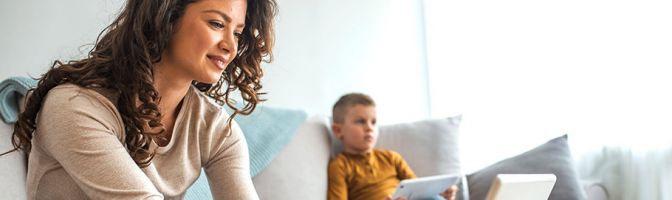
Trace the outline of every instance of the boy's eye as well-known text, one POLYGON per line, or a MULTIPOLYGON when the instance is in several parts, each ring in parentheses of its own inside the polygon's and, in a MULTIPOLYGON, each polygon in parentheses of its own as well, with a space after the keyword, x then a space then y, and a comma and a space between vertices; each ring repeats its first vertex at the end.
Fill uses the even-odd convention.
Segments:
POLYGON ((224 28, 224 24, 218 21, 209 21, 210 26, 211 26, 216 29, 219 29, 224 28))

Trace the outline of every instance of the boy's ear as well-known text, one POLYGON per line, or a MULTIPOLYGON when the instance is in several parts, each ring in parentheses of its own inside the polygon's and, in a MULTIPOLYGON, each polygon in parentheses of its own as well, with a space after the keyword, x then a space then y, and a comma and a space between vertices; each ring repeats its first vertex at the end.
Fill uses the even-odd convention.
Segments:
POLYGON ((342 130, 340 124, 334 123, 332 123, 331 128, 334 135, 334 136, 340 140, 342 140, 342 130))

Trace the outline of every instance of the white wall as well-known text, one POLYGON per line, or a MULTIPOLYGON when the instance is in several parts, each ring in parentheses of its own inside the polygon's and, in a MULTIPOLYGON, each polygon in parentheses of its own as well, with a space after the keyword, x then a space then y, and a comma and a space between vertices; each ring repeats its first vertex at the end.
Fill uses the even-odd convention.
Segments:
MULTIPOLYGON (((324 0, 314 1, 292 0, 278 0, 280 11, 277 28, 277 43, 274 62, 266 66, 266 76, 263 81, 268 100, 264 105, 304 109, 312 114, 329 114, 331 106, 342 94, 355 91, 367 93, 377 100, 381 123, 425 119, 429 114, 427 94, 426 72, 420 2, 416 1, 358 0, 324 0)), ((86 0, 68 1, 49 0, 45 1, 27 0, 23 1, 0 1, 0 58, 3 62, 0 68, 0 79, 18 75, 38 76, 50 66, 54 59, 68 60, 85 56, 90 47, 79 49, 83 45, 93 43, 99 32, 111 21, 123 2, 118 0, 90 1, 86 0)))
POLYGON ((268 72, 265 81, 269 100, 267 105, 279 105, 306 109, 313 113, 328 114, 333 103, 344 93, 355 91, 368 93, 377 101, 380 122, 408 121, 428 117, 428 112, 424 50, 424 32, 422 31, 421 6, 418 1, 356 0, 326 0, 314 1, 292 0, 280 0, 280 15, 278 21, 278 41, 276 50, 277 60, 266 68, 268 72))
POLYGON ((24 0, 22 1, 0 1, 0 80, 13 76, 28 76, 38 77, 47 70, 56 59, 65 60, 81 58, 87 54, 91 47, 86 44, 93 44, 100 31, 111 22, 113 16, 122 5, 122 1, 106 0, 91 1, 87 0, 71 0, 67 1, 49 0, 24 0))

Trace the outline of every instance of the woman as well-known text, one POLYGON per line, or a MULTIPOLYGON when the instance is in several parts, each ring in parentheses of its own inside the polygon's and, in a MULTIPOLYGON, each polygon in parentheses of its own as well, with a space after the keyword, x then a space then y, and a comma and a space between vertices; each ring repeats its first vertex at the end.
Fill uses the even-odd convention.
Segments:
POLYGON ((260 66, 262 61, 270 62, 274 40, 273 19, 277 10, 275 0, 128 0, 118 18, 104 31, 87 58, 65 63, 58 62, 40 79, 15 127, 13 146, 30 153, 28 166, 27 189, 29 199, 181 199, 204 167, 209 180, 215 199, 258 199, 250 178, 247 146, 240 129, 232 119, 236 114, 249 114, 261 100, 260 95, 262 70, 260 66), (235 109, 228 96, 237 89, 246 103, 243 109, 235 109), (229 117, 222 109, 224 103, 235 112, 229 117))

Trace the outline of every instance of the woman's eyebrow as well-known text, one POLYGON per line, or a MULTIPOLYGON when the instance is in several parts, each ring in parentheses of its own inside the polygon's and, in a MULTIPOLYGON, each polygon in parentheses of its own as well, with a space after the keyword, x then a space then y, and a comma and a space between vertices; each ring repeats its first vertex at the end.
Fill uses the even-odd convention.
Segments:
MULTIPOLYGON (((232 22, 232 18, 227 14, 218 10, 210 9, 208 10, 202 11, 205 13, 214 13, 220 15, 225 21, 230 23, 232 22)), ((237 24, 236 27, 243 28, 244 26, 244 24, 237 24)))

